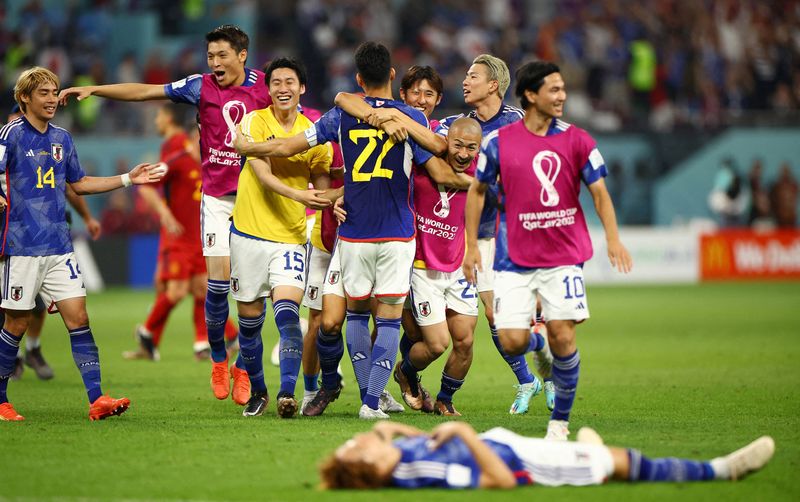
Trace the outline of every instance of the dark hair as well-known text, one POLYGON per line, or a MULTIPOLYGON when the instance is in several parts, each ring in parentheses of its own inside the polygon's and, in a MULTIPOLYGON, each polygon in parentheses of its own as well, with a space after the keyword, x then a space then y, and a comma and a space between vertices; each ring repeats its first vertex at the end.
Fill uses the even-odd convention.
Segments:
POLYGON ((363 42, 357 49, 355 55, 355 63, 356 69, 366 87, 377 87, 385 84, 390 80, 391 68, 391 61, 389 51, 384 45, 376 42, 363 42))
POLYGON ((238 26, 227 24, 218 27, 206 34, 205 38, 207 43, 223 40, 228 42, 237 54, 243 50, 247 50, 249 45, 249 36, 238 26))
POLYGON ((173 124, 183 127, 185 116, 186 107, 187 106, 169 102, 162 105, 161 109, 171 117, 173 124))
POLYGON ((530 104, 523 93, 527 90, 538 92, 544 82, 545 77, 554 73, 560 72, 559 67, 555 63, 544 61, 536 61, 525 64, 518 69, 516 73, 516 83, 515 94, 520 99, 521 107, 526 110, 530 104))
POLYGON ((264 68, 265 77, 265 81, 268 87, 273 71, 280 68, 287 68, 293 70, 296 74, 301 85, 306 86, 307 77, 305 69, 303 65, 295 59, 282 57, 281 58, 277 58, 272 61, 264 68))
POLYGON ((427 80, 440 97, 443 93, 443 82, 441 77, 435 69, 430 66, 424 66, 414 65, 409 68, 403 77, 400 84, 400 89, 406 91, 409 89, 416 83, 423 80, 427 80))

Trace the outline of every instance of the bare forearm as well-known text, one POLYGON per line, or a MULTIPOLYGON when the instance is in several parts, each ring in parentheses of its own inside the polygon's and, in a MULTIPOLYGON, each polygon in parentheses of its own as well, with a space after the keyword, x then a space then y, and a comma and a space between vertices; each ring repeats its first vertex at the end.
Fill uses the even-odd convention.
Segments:
POLYGON ((102 193, 114 190, 123 187, 122 176, 100 177, 85 176, 85 177, 76 182, 71 184, 71 185, 77 195, 85 195, 102 193))
POLYGON ((374 111, 374 108, 368 104, 360 97, 354 94, 343 92, 339 92, 334 99, 334 104, 338 106, 348 114, 361 120, 366 120, 366 117, 374 111))
POLYGON ((92 216, 89 210, 88 205, 85 200, 79 195, 75 192, 71 185, 67 185, 66 190, 66 196, 69 203, 76 211, 84 221, 89 220, 92 216))
POLYGON ((328 190, 323 194, 320 196, 332 202, 333 204, 336 200, 344 195, 344 187, 339 187, 339 188, 328 190))
POLYGON ((465 210, 465 228, 467 244, 467 248, 474 249, 477 247, 477 238, 480 218, 485 202, 486 185, 476 180, 474 180, 468 191, 467 200, 465 210))
POLYGON ((609 194, 604 190, 593 195, 593 200, 596 211, 601 222, 604 228, 606 241, 619 240, 619 234, 617 221, 613 204, 609 194))
POLYGON ((152 84, 130 83, 123 83, 121 84, 115 84, 96 86, 91 87, 91 95, 112 99, 124 101, 142 101, 162 99, 168 99, 162 85, 152 84))
POLYGON ((421 146, 435 155, 442 158, 447 152, 447 140, 442 136, 435 133, 428 128, 417 122, 409 117, 404 115, 402 121, 411 137, 421 146))
POLYGON ((465 425, 459 432, 459 436, 472 453, 473 457, 481 470, 481 474, 479 483, 482 488, 511 488, 516 486, 516 479, 512 471, 503 461, 487 444, 482 441, 474 430, 469 426, 465 425))
POLYGON ((448 187, 465 190, 471 186, 473 178, 463 173, 458 173, 452 169, 452 167, 443 160, 437 157, 431 157, 424 165, 435 182, 445 185, 448 187))
POLYGON ((139 194, 148 206, 162 218, 167 214, 171 215, 171 212, 165 202, 156 189, 146 186, 142 186, 139 190, 139 194))

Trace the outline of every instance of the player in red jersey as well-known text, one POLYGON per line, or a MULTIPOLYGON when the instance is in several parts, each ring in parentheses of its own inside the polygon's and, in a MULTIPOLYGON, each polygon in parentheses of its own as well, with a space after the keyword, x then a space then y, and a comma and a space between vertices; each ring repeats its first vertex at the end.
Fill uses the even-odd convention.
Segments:
MULTIPOLYGON (((209 359, 210 353, 205 322, 204 308, 207 274, 201 242, 198 238, 200 234, 201 166, 193 151, 190 138, 180 124, 181 110, 179 105, 169 103, 162 106, 156 115, 155 124, 160 135, 166 139, 161 148, 160 161, 168 166, 168 172, 159 184, 163 190, 163 198, 156 188, 144 187, 139 193, 160 218, 161 230, 156 278, 156 299, 144 324, 137 326, 135 334, 140 347, 136 350, 122 353, 126 359, 159 360, 158 346, 168 317, 173 308, 190 292, 194 300, 193 317, 195 330, 194 353, 198 360, 209 359)), ((236 339, 236 328, 229 319, 226 328, 226 339, 230 341, 236 339)))

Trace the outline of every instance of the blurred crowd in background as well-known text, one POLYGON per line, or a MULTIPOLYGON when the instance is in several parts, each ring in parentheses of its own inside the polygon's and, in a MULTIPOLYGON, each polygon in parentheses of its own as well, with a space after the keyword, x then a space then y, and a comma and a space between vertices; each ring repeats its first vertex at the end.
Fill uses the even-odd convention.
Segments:
MULTIPOLYGON (((506 60, 512 72, 522 63, 537 58, 559 63, 568 89, 567 119, 595 133, 632 132, 664 133, 694 131, 708 136, 730 125, 798 125, 800 119, 800 0, 558 0, 258 0, 179 0, 168 2, 153 0, 0 0, 0 52, 3 58, 0 82, 5 89, 0 98, 4 110, 13 105, 12 87, 20 71, 36 63, 56 71, 64 86, 122 82, 166 83, 206 70, 204 32, 236 15, 254 18, 248 66, 258 67, 275 56, 291 55, 306 63, 310 80, 303 104, 328 109, 336 92, 355 89, 353 51, 364 40, 380 40, 393 49, 393 62, 399 73, 413 64, 430 64, 441 73, 445 83, 444 98, 434 117, 464 111, 461 83, 474 56, 487 52, 506 60), (136 33, 118 33, 114 20, 124 16, 149 12, 158 17, 159 38, 186 41, 178 50, 139 50, 136 33), (109 62, 107 46, 121 36, 130 41, 131 50, 109 62)), ((129 135, 152 134, 153 107, 95 99, 61 112, 57 120, 75 132, 129 135)), ((646 199, 653 179, 670 168, 664 159, 636 159, 625 173, 613 180, 616 159, 610 158, 611 189, 635 199, 630 212, 620 203, 621 222, 631 224, 648 223, 646 199)), ((762 206, 756 189, 749 201, 762 206)), ((510 90, 506 102, 518 104, 510 90)))

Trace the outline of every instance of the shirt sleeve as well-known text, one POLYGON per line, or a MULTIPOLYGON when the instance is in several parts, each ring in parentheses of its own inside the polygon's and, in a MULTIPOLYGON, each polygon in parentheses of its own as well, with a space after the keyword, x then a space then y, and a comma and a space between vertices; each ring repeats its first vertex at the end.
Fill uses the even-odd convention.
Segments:
POLYGON ((86 175, 79 162, 76 149, 73 142, 70 140, 70 150, 66 162, 66 174, 65 178, 67 183, 74 183, 86 176, 86 175))
POLYGON ((6 173, 7 165, 9 161, 9 157, 11 154, 10 144, 5 140, 0 140, 0 173, 6 173))
MULTIPOLYGON (((268 127, 265 121, 259 117, 257 111, 247 113, 240 123, 242 131, 245 135, 251 137, 253 142, 261 142, 266 141, 271 134, 268 134, 268 127)), ((248 156, 247 161, 258 157, 248 156)))
POLYGON ((446 138, 448 134, 451 121, 451 117, 447 117, 441 121, 434 131, 436 135, 437 134, 446 138))
POLYGON ((608 171, 602 156, 596 147, 594 147, 589 154, 588 160, 581 170, 581 176, 584 183, 588 186, 607 176, 608 171))
POLYGON ((324 145, 318 145, 309 150, 309 162, 310 172, 313 174, 326 174, 330 172, 332 157, 332 148, 331 144, 326 144, 324 145))
POLYGON ((499 160, 498 137, 497 131, 494 131, 484 138, 479 155, 475 176, 480 182, 491 185, 495 184, 499 171, 499 160))
POLYGON ((313 132, 310 127, 305 133, 311 147, 315 145, 333 141, 338 141, 339 137, 339 132, 341 121, 341 116, 342 110, 338 107, 334 107, 319 118, 315 123, 313 127, 313 132))
POLYGON ((195 74, 171 83, 164 84, 164 89, 165 93, 170 100, 177 103, 183 103, 195 105, 199 105, 202 83, 202 74, 195 74))

